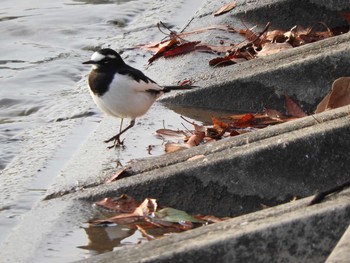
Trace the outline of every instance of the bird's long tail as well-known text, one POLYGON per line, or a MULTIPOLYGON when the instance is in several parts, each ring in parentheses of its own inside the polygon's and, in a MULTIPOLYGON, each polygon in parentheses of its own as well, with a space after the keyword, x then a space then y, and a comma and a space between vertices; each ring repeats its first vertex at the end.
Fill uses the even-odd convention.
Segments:
POLYGON ((173 90, 187 90, 195 88, 199 87, 198 86, 184 85, 182 86, 163 86, 163 92, 167 93, 168 92, 172 91, 173 90))

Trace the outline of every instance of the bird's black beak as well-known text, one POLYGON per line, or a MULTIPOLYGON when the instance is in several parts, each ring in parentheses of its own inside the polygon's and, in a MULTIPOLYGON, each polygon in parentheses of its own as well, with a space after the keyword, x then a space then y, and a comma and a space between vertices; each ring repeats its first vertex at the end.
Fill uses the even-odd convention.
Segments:
POLYGON ((90 61, 86 61, 81 64, 96 64, 96 62, 92 60, 88 60, 90 61))

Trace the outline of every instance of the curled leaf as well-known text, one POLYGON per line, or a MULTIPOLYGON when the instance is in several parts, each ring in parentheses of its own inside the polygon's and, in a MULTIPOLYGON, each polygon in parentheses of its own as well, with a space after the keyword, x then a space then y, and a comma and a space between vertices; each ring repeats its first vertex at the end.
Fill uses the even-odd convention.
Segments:
POLYGON ((342 77, 337 79, 333 82, 332 87, 330 91, 325 97, 318 105, 316 110, 315 113, 319 113, 327 110, 336 108, 350 104, 350 77, 342 77))

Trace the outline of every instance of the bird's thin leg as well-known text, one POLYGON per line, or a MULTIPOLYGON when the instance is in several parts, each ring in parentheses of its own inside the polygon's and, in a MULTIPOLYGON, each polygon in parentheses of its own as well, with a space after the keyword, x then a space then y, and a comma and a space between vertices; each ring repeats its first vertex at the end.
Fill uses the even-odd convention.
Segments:
MULTIPOLYGON (((111 141, 116 140, 117 136, 121 134, 122 130, 123 120, 123 118, 121 118, 120 126, 119 133, 116 135, 107 140, 103 141, 106 143, 110 142, 111 141)), ((120 144, 120 141, 119 142, 120 144)))
POLYGON ((119 133, 122 131, 123 122, 123 118, 121 118, 120 126, 119 133))
POLYGON ((124 129, 121 131, 116 135, 109 139, 104 142, 107 143, 114 140, 114 142, 113 146, 108 147, 109 149, 115 147, 116 147, 123 144, 120 140, 120 136, 135 125, 135 119, 131 120, 129 125, 124 129))

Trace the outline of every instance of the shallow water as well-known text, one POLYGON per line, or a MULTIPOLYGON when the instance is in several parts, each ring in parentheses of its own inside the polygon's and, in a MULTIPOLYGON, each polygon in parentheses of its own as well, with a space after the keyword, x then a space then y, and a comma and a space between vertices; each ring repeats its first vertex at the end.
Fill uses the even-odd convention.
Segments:
MULTIPOLYGON (((180 17, 167 21, 185 1, 112 0, 99 1, 95 0, 61 0, 51 1, 3 0, 0 9, 0 112, 0 170, 4 168, 19 151, 21 140, 25 139, 24 132, 28 129, 60 120, 65 120, 73 118, 81 118, 95 114, 100 114, 88 97, 89 95, 83 87, 79 87, 79 82, 90 69, 80 63, 91 56, 92 51, 98 47, 110 44, 112 48, 119 50, 127 49, 139 44, 154 40, 158 32, 155 24, 160 20, 174 24, 184 19, 180 17)), ((137 50, 132 53, 128 52, 125 56, 129 62, 145 62, 142 51, 137 50)), ((196 9, 185 9, 182 15, 186 16, 186 12, 192 12, 196 9)), ((193 1, 193 6, 202 1, 193 1)), ((182 21, 179 26, 183 26, 186 21, 182 21)), ((143 65, 137 65, 140 69, 143 65)))

